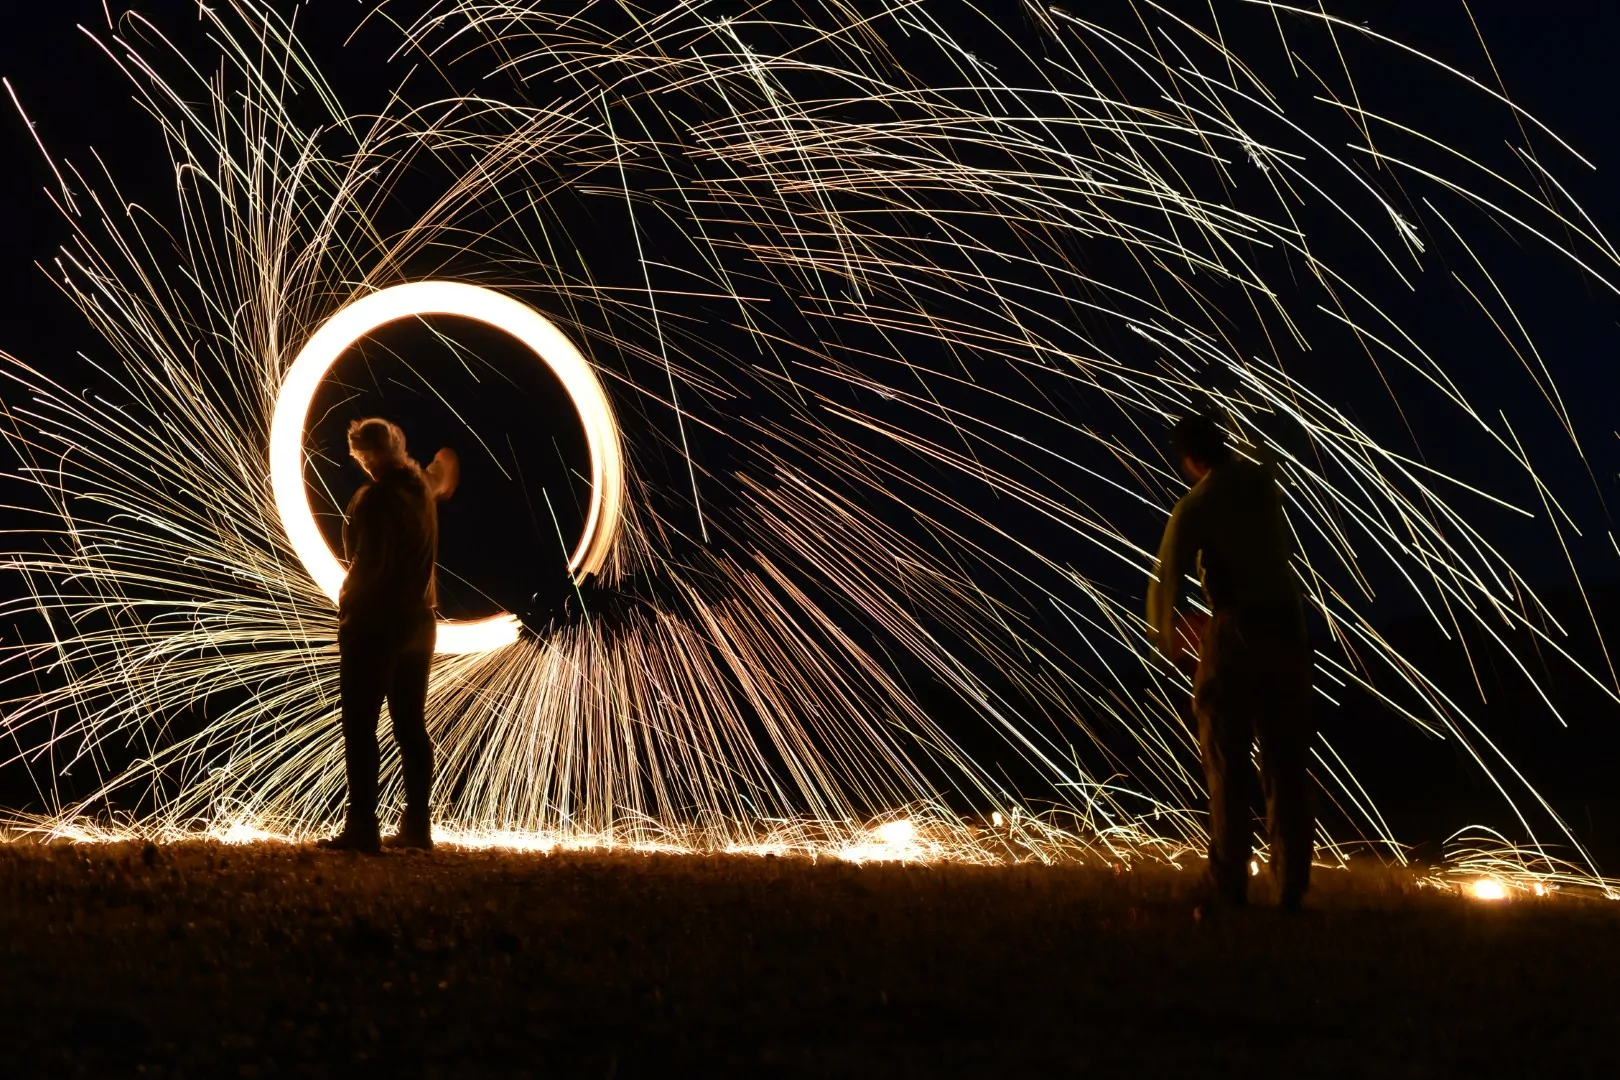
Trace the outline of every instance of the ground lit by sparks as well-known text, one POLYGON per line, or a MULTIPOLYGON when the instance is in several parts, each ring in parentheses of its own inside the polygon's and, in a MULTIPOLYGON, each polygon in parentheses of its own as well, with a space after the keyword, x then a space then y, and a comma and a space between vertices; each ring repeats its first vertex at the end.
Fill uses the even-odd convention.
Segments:
MULTIPOLYGON (((1023 818, 1024 828, 1010 833, 1003 821, 978 829, 955 818, 894 816, 861 825, 806 821, 778 822, 746 842, 693 829, 673 829, 652 840, 644 833, 628 834, 468 829, 444 822, 435 828, 435 844, 450 849, 544 855, 568 852, 746 858, 776 857, 839 861, 859 865, 898 863, 928 865, 962 864, 981 867, 1030 865, 1093 866, 1119 874, 1147 866, 1196 875, 1203 874, 1204 856, 1198 851, 1151 846, 1136 850, 1099 848, 1092 839, 1023 818)), ((1447 861, 1431 869, 1411 868, 1413 885, 1491 904, 1523 895, 1547 900, 1559 895, 1620 901, 1620 879, 1598 878, 1571 864, 1549 864, 1533 853, 1511 848, 1471 848, 1450 851, 1447 861), (1498 868, 1485 876, 1470 868, 1487 859, 1498 868)), ((308 845, 320 835, 231 818, 192 830, 138 823, 13 816, 0 830, 0 843, 175 844, 202 841, 233 845, 308 845)), ((1318 872, 1346 872, 1358 865, 1350 860, 1316 863, 1318 872)), ((1260 860, 1250 863, 1251 876, 1261 873, 1260 860)))
MULTIPOLYGON (((609 834, 528 832, 513 830, 471 830, 444 823, 435 828, 435 843, 451 848, 519 852, 590 851, 703 856, 717 855, 797 857, 863 863, 899 862, 991 865, 1030 862, 1112 862, 1119 854, 1099 852, 1080 836, 1032 828, 1016 839, 1000 831, 971 828, 958 820, 899 817, 861 825, 802 821, 777 823, 749 843, 692 830, 670 830, 662 838, 609 834)), ((105 844, 137 842, 178 843, 201 840, 227 844, 308 844, 319 837, 315 834, 277 829, 239 820, 226 820, 203 828, 181 829, 89 821, 17 818, 0 835, 0 840, 105 844)))

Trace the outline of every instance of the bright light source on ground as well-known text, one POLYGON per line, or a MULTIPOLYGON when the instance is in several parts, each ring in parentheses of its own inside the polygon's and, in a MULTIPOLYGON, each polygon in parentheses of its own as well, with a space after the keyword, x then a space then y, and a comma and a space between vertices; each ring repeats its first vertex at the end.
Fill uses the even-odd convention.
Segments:
MULTIPOLYGON (((300 351, 284 378, 273 416, 270 444, 270 473, 277 509, 290 543, 316 584, 336 603, 346 572, 315 523, 304 479, 304 438, 308 412, 321 380, 343 352, 367 334, 388 323, 423 315, 451 315, 472 319, 508 333, 532 350, 558 376, 579 414, 589 447, 591 475, 590 502, 583 534, 567 566, 578 581, 600 570, 608 558, 618 526, 624 488, 622 448, 609 400, 586 359, 556 326, 528 305, 489 289, 457 282, 429 281, 392 286, 349 304, 321 326, 300 351)), ((514 615, 503 613, 485 619, 439 623, 437 653, 479 653, 517 641, 519 622, 514 615)))
POLYGON ((1257 860, 1251 860, 1249 865, 1251 876, 1259 876, 1260 868, 1257 860))
POLYGON ((838 856, 846 861, 857 863, 905 861, 932 861, 946 855, 946 849, 934 840, 923 841, 916 824, 911 818, 893 820, 864 831, 861 837, 843 845, 838 851, 838 856))
POLYGON ((883 843, 896 846, 903 846, 912 842, 915 834, 915 827, 910 819, 900 819, 881 826, 875 830, 879 840, 883 843))
POLYGON ((1004 822, 1003 815, 998 811, 992 813, 992 822, 993 826, 999 828, 1003 826, 1004 822))
POLYGON ((1491 901, 1501 900, 1507 898, 1507 890, 1501 882, 1493 878, 1481 878, 1473 883, 1470 887, 1473 896, 1477 899, 1491 901))
POLYGON ((236 821, 210 831, 209 835, 223 843, 233 845, 257 843, 268 841, 277 841, 283 839, 270 832, 244 821, 236 821))

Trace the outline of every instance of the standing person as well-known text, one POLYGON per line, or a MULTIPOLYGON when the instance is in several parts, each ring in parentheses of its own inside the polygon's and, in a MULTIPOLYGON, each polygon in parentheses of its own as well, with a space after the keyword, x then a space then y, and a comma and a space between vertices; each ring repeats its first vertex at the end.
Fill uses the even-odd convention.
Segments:
POLYGON ((1272 469, 1241 459, 1226 445, 1223 431, 1207 416, 1195 413, 1176 424, 1170 439, 1179 467, 1195 485, 1177 504, 1166 527, 1148 597, 1148 619, 1158 648, 1175 663, 1181 661, 1185 638, 1174 614, 1187 572, 1196 564, 1211 614, 1201 633, 1193 699, 1210 803, 1209 873, 1217 901, 1234 906, 1246 904, 1252 836, 1248 796, 1254 785, 1250 750, 1258 736, 1270 848, 1270 865, 1283 907, 1298 910, 1308 886, 1313 849, 1314 820, 1307 767, 1311 741, 1309 656, 1300 586, 1290 562, 1294 547, 1272 469))
POLYGON ((321 842, 322 847, 375 853, 381 846, 377 816, 379 756, 376 727, 386 698, 402 762, 406 800, 402 826, 389 845, 426 850, 432 847, 430 807, 434 752, 424 724, 429 671, 436 638, 437 502, 452 495, 460 477, 455 452, 442 448, 426 471, 407 455, 403 431, 390 421, 372 418, 352 422, 347 433, 350 452, 371 480, 355 493, 347 508, 343 539, 348 569, 339 597, 340 691, 348 792, 346 823, 340 835, 321 842))

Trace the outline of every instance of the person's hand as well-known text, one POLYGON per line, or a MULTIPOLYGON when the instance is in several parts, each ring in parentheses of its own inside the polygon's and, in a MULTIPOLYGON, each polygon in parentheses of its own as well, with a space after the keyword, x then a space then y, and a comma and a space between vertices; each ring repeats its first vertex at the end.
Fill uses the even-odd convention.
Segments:
POLYGON ((436 499, 442 500, 451 496, 459 484, 460 469, 458 456, 454 450, 447 447, 440 449, 429 466, 424 471, 427 477, 430 491, 436 499))

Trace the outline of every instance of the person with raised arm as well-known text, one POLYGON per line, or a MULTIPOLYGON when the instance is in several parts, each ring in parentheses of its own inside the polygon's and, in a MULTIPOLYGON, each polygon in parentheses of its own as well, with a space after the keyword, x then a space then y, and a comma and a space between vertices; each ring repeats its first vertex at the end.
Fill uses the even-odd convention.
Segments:
POLYGON ((347 432, 349 451, 369 477, 348 503, 342 535, 347 572, 339 597, 340 693, 348 796, 345 825, 339 835, 320 842, 323 848, 377 853, 382 845, 377 814, 379 759, 377 728, 383 702, 387 702, 404 774, 405 804, 401 828, 388 845, 426 850, 432 847, 430 798, 433 776, 433 748, 424 723, 428 681, 436 639, 437 503, 452 495, 460 479, 456 453, 442 448, 425 471, 407 455, 404 434, 398 426, 379 417, 353 421, 347 432))

